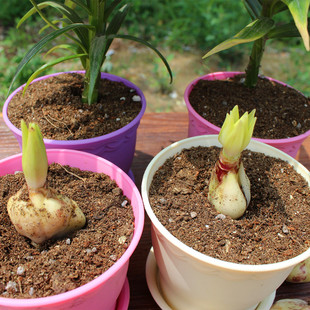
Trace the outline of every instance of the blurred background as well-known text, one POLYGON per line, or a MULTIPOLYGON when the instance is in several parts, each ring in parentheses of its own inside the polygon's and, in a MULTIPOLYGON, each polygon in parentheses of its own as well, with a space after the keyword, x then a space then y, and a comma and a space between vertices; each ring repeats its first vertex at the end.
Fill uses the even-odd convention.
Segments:
MULTIPOLYGON (((175 81, 170 85, 169 77, 165 68, 155 54, 150 50, 136 43, 115 39, 110 49, 108 58, 104 65, 103 70, 129 79, 141 88, 147 98, 147 112, 175 112, 186 111, 185 105, 183 101, 183 93, 188 83, 199 76, 216 71, 244 71, 252 44, 240 45, 210 57, 206 60, 202 60, 202 56, 215 45, 235 34, 251 21, 241 1, 210 0, 129 0, 132 4, 123 28, 119 32, 137 36, 146 39, 157 47, 167 59, 172 69, 175 81)), ((16 29, 17 22, 31 6, 29 0, 0 0, 0 107, 4 103, 10 83, 18 64, 30 46, 40 40, 39 30, 42 26, 42 22, 36 15, 25 23, 20 29, 16 29)), ((261 73, 287 83, 310 97, 310 53, 306 52, 300 39, 291 38, 280 41, 268 41, 262 64, 261 73)), ((34 70, 45 63, 46 59, 41 53, 29 63, 16 83, 15 88, 24 83, 34 70)), ((78 61, 73 61, 58 65, 44 74, 60 71, 77 70, 82 69, 78 61)), ((278 16, 279 22, 284 21, 289 18, 285 13, 278 16)), ((53 54, 45 56, 49 59, 57 58, 59 50, 53 54)), ((53 14, 51 9, 48 14, 53 14)))

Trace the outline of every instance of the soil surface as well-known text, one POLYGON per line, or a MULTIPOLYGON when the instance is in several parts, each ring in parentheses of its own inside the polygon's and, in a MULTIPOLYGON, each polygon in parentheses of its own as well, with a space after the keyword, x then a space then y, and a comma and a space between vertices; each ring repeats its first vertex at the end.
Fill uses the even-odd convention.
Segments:
POLYGON ((54 295, 74 289, 96 278, 115 263, 123 254, 130 243, 134 228, 134 218, 130 201, 123 194, 121 189, 106 174, 98 174, 64 166, 53 164, 49 169, 47 185, 53 188, 58 189, 60 193, 75 200, 87 218, 87 222, 84 228, 61 239, 48 241, 39 247, 35 247, 30 240, 18 234, 11 223, 7 213, 6 205, 8 198, 22 188, 25 182, 23 174, 8 175, 0 178, 0 259, 1 263, 0 270, 0 296, 14 298, 33 298, 54 295))
POLYGON ((240 219, 234 220, 230 217, 219 214, 207 199, 210 175, 219 154, 219 148, 197 147, 183 151, 169 159, 165 163, 155 174, 150 190, 150 202, 155 214, 163 225, 176 237, 187 245, 200 252, 219 259, 231 262, 247 264, 267 264, 287 260, 305 251, 310 245, 310 189, 305 180, 286 162, 254 152, 244 151, 243 158, 245 169, 251 183, 251 201, 245 213, 240 219))
POLYGON ((39 125, 44 138, 59 140, 73 140, 90 138, 100 136, 114 131, 123 127, 132 121, 138 114, 141 110, 141 99, 134 90, 122 83, 110 81, 106 79, 101 81, 99 98, 99 102, 95 104, 89 105, 81 102, 81 96, 83 89, 83 77, 79 74, 63 74, 45 79, 30 85, 26 91, 24 97, 21 92, 13 98, 9 106, 8 114, 11 121, 18 129, 23 118, 26 123, 35 122, 39 125))
POLYGON ((243 76, 238 75, 235 79, 231 79, 224 81, 217 80, 213 81, 205 80, 200 80, 194 87, 190 94, 189 101, 197 113, 216 126, 221 127, 227 114, 232 110, 235 105, 239 106, 240 116, 247 111, 256 110, 257 121, 255 127, 253 136, 258 138, 271 139, 279 139, 297 136, 304 133, 310 129, 310 99, 293 89, 265 79, 259 79, 257 86, 254 88, 246 88, 242 82, 243 76))

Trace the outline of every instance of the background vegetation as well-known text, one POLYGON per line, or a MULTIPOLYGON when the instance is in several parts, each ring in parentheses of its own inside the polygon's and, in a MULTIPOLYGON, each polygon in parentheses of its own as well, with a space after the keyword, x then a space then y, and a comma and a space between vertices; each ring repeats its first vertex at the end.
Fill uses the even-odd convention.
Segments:
MULTIPOLYGON (((175 83, 170 86, 168 76, 165 70, 152 54, 132 44, 128 46, 128 42, 117 42, 112 47, 109 58, 105 65, 104 70, 119 74, 136 82, 146 93, 152 103, 152 111, 165 111, 180 110, 184 108, 181 98, 187 83, 194 78, 212 71, 227 70, 243 70, 251 45, 242 45, 224 52, 205 61, 200 60, 208 49, 239 31, 250 21, 241 1, 213 0, 131 0, 132 5, 122 32, 144 37, 161 49, 170 62, 175 75, 175 83)), ((31 6, 28 0, 0 0, 0 105, 2 105, 7 94, 7 90, 18 63, 30 46, 39 40, 38 28, 41 21, 35 18, 25 24, 18 31, 15 27, 17 21, 31 6)), ((262 73, 273 77, 288 83, 309 96, 310 92, 310 58, 299 40, 291 39, 286 41, 270 43, 268 47, 262 65, 262 73)), ((15 87, 25 82, 28 76, 45 61, 38 55, 27 67, 23 74, 16 83, 15 87)), ((52 70, 63 70, 79 69, 76 62, 72 62, 68 67, 57 67, 52 70)), ((278 18, 285 20, 287 16, 284 14, 278 18)))

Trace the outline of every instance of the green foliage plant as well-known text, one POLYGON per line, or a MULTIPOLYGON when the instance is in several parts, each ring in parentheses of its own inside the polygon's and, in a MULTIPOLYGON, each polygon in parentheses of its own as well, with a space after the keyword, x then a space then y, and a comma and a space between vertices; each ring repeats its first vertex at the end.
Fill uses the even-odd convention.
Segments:
POLYGON ((172 73, 167 61, 161 53, 150 43, 138 37, 127 34, 118 34, 128 12, 129 8, 129 4, 127 0, 64 0, 63 2, 51 0, 38 3, 34 0, 30 0, 33 7, 22 17, 17 26, 18 27, 26 20, 35 13, 38 13, 46 25, 41 29, 44 31, 48 28, 52 30, 47 34, 27 52, 25 56, 19 64, 10 86, 9 93, 14 82, 23 69, 25 65, 49 43, 53 43, 56 38, 65 35, 70 41, 70 43, 62 44, 58 44, 50 49, 48 53, 60 48, 72 51, 70 55, 58 58, 40 67, 30 76, 24 89, 24 92, 32 80, 45 70, 59 63, 73 59, 79 58, 82 65, 85 70, 84 85, 84 90, 82 96, 82 101, 91 104, 97 102, 101 68, 106 58, 106 55, 114 38, 126 39, 138 42, 152 49, 159 57, 163 62, 167 69, 172 82, 172 73), (59 19, 50 20, 43 12, 44 8, 53 7, 61 15, 59 19))
POLYGON ((252 20, 253 21, 235 35, 219 44, 202 57, 206 58, 214 54, 240 44, 251 42, 253 42, 250 58, 246 70, 246 76, 244 84, 248 87, 254 87, 258 81, 259 70, 265 47, 266 41, 270 39, 275 39, 291 37, 301 37, 307 52, 310 48, 309 41, 309 34, 308 25, 309 21, 308 12, 309 12, 310 0, 242 0, 252 20), (275 16, 283 11, 289 11, 293 20, 288 23, 276 23, 275 16))

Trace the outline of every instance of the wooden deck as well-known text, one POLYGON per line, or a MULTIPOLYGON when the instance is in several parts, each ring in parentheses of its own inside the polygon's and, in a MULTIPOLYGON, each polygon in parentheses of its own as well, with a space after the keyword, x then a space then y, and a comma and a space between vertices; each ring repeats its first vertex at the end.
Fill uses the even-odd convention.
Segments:
MULTIPOLYGON (((187 137, 187 123, 188 125, 187 113, 150 113, 143 116, 138 132, 135 158, 133 162, 132 169, 136 183, 139 189, 144 171, 151 159, 161 150, 173 142, 183 139, 187 137)), ((148 253, 151 247, 150 226, 150 221, 146 215, 145 224, 145 228, 140 242, 134 254, 131 259, 128 274, 131 296, 129 309, 157 310, 160 309, 156 304, 151 295, 148 289, 145 277, 145 265, 148 253)), ((296 284, 284 283, 277 291, 276 299, 291 298, 300 298, 305 300, 310 304, 310 283, 304 284, 296 284)), ((20 152, 18 145, 13 135, 6 127, 1 116, 0 125, 0 159, 20 152)), ((303 144, 296 158, 310 170, 310 137, 303 144)))

